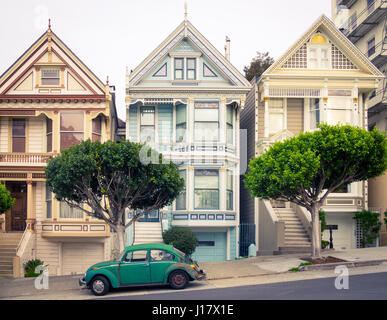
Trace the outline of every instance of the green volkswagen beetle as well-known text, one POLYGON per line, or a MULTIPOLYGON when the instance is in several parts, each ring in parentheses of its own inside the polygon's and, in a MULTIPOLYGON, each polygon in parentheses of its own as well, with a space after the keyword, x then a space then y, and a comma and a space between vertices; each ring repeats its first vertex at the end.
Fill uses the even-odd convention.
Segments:
POLYGON ((98 263, 90 267, 79 281, 80 286, 87 286, 96 295, 100 296, 106 294, 110 288, 117 288, 144 285, 151 285, 168 284, 175 289, 182 289, 186 287, 190 281, 197 280, 201 280, 205 278, 205 272, 199 268, 198 264, 190 259, 187 255, 170 245, 162 244, 143 244, 127 247, 121 256, 119 260, 107 261, 98 263))

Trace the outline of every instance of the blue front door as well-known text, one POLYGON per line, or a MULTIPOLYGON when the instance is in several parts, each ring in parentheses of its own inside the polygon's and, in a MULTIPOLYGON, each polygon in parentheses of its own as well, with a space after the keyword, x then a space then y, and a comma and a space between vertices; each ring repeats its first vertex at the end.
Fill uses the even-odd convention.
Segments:
POLYGON ((159 210, 155 210, 152 212, 144 215, 137 221, 142 222, 159 222, 159 210))

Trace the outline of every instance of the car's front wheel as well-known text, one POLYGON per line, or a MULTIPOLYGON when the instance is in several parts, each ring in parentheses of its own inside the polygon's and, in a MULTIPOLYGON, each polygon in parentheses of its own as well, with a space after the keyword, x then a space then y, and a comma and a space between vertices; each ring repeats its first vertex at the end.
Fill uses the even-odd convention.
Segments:
POLYGON ((174 289, 183 289, 188 285, 189 281, 189 279, 186 273, 187 272, 185 272, 181 270, 175 270, 177 271, 173 271, 169 277, 169 282, 170 286, 174 289))
POLYGON ((101 296, 106 294, 109 291, 110 287, 109 281, 104 277, 102 276, 96 276, 91 282, 90 287, 91 291, 97 296, 101 296))

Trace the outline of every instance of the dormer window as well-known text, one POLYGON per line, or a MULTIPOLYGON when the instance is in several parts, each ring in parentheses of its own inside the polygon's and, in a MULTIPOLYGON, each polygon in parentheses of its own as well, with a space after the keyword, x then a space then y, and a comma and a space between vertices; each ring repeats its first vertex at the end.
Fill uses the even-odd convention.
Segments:
POLYGON ((41 72, 41 85, 58 86, 60 85, 60 70, 58 69, 42 69, 41 72))
POLYGON ((313 36, 308 44, 308 69, 327 69, 331 67, 331 46, 323 34, 318 33, 313 36))
POLYGON ((174 80, 196 80, 197 78, 196 73, 197 75, 196 68, 196 58, 183 58, 181 57, 177 58, 178 57, 174 58, 174 80))

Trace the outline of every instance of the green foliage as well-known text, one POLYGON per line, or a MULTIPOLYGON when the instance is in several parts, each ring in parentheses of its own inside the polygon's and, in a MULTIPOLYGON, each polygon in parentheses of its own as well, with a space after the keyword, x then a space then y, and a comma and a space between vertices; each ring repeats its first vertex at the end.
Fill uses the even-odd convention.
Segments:
POLYGON ((323 233, 325 231, 326 227, 326 215, 325 211, 320 209, 319 212, 319 218, 321 222, 321 233, 323 233))
POLYGON ((191 230, 184 228, 177 227, 173 227, 163 232, 163 239, 166 244, 172 244, 175 248, 180 250, 186 254, 191 255, 195 251, 198 240, 191 230))
POLYGON ((384 217, 384 222, 387 229, 387 209, 384 213, 385 219, 384 217))
POLYGON ((244 183, 250 191, 252 196, 267 199, 276 199, 281 198, 289 201, 298 200, 298 204, 303 201, 301 195, 306 190, 309 194, 309 200, 318 201, 318 197, 323 189, 333 192, 343 184, 364 180, 381 175, 387 168, 387 141, 384 135, 376 130, 368 131, 357 127, 336 125, 332 127, 323 123, 318 131, 303 133, 296 137, 276 143, 260 156, 250 161, 249 171, 245 176, 244 183))
POLYGON ((288 270, 290 272, 298 272, 302 270, 300 268, 304 266, 312 265, 312 263, 310 262, 303 262, 305 263, 300 263, 298 267, 294 267, 288 270))
MULTIPOLYGON (((151 210, 158 209, 171 204, 184 187, 184 179, 180 178, 177 166, 172 163, 163 163, 162 155, 153 150, 149 149, 144 153, 143 144, 124 141, 117 143, 110 141, 103 143, 88 140, 62 151, 59 155, 50 160, 45 170, 48 184, 53 190, 56 198, 61 201, 65 200, 77 204, 87 204, 93 209, 89 214, 99 219, 103 219, 111 225, 124 225, 124 212, 126 207, 133 211, 138 209, 142 212, 144 208, 151 210), (145 162, 143 156, 150 155, 152 151, 151 161, 145 162), (108 198, 108 206, 103 199, 108 198)), ((135 220, 140 216, 136 215, 135 220)))
POLYGON ((2 183, 0 181, 0 214, 3 214, 14 205, 15 201, 16 200, 12 198, 10 193, 2 183))
POLYGON ((323 240, 322 239, 321 244, 322 249, 323 249, 327 248, 330 244, 330 241, 323 240))
POLYGON ((24 265, 25 273, 25 277, 35 277, 39 276, 42 272, 38 273, 35 272, 36 268, 40 265, 43 265, 44 263, 44 262, 38 259, 34 259, 27 261, 28 262, 24 265))
POLYGON ((248 81, 250 81, 255 77, 259 78, 267 68, 268 68, 274 63, 274 59, 270 57, 268 52, 263 53, 259 52, 257 52, 257 56, 252 60, 249 66, 245 66, 244 68, 245 76, 248 81))
POLYGON ((376 239, 378 238, 382 223, 379 221, 380 215, 379 213, 363 210, 355 213, 354 219, 359 221, 360 225, 360 229, 362 230, 363 235, 361 241, 363 248, 369 244, 373 244, 376 239))

